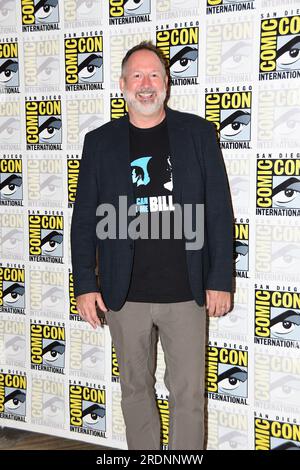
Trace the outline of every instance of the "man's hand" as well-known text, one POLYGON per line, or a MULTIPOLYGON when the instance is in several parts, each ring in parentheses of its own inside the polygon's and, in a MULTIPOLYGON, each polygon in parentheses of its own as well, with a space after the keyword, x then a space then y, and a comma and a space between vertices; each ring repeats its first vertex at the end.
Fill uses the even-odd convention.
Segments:
POLYGON ((224 315, 230 310, 231 304, 231 294, 230 292, 211 290, 206 290, 206 308, 208 312, 209 316, 219 317, 224 315))
POLYGON ((103 301, 101 294, 97 292, 92 292, 77 296, 76 300, 77 304, 77 310, 81 318, 89 323, 95 329, 101 324, 96 312, 96 302, 101 311, 107 312, 108 310, 103 301))

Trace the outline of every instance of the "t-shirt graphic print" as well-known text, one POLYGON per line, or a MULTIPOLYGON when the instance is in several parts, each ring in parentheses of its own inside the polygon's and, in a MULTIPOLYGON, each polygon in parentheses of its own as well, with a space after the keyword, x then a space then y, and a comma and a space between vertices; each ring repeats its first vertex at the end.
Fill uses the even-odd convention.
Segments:
POLYGON ((143 156, 133 160, 131 163, 132 175, 132 182, 134 187, 136 198, 136 208, 137 212, 154 212, 168 210, 174 210, 172 190, 173 190, 171 155, 160 155, 160 158, 155 158, 152 156, 143 156))

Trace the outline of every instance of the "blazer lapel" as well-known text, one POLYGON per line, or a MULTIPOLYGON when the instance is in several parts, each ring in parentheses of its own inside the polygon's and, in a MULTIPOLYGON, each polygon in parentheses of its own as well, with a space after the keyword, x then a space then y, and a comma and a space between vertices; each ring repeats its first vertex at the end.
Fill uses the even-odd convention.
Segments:
POLYGON ((173 199, 174 203, 182 203, 183 183, 184 176, 186 169, 186 160, 184 157, 186 150, 184 145, 185 139, 185 128, 182 126, 180 121, 178 121, 170 108, 166 108, 167 120, 168 131, 172 165, 173 187, 173 199))
POLYGON ((120 194, 127 195, 128 201, 128 207, 133 204, 135 204, 134 191, 132 181, 132 177, 130 155, 129 128, 129 120, 128 115, 123 116, 125 117, 120 118, 115 121, 116 131, 115 143, 113 152, 118 161, 119 179, 119 188, 120 194))

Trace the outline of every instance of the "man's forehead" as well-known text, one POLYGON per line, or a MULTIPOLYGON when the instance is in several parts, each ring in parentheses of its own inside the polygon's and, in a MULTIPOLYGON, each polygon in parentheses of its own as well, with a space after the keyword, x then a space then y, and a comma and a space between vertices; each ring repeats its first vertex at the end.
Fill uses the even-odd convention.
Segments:
POLYGON ((140 66, 144 66, 143 67, 147 66, 149 68, 154 67, 158 69, 162 66, 161 62, 157 55, 153 52, 148 50, 141 50, 133 53, 129 58, 127 62, 127 66, 131 67, 129 68, 134 68, 140 66))

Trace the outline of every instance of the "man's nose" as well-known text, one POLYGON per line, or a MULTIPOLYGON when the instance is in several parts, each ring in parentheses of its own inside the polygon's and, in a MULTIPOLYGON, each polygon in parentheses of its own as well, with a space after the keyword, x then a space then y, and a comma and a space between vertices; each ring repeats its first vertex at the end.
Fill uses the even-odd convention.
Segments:
POLYGON ((148 74, 145 74, 143 75, 142 84, 144 87, 152 85, 151 84, 151 80, 148 74))

